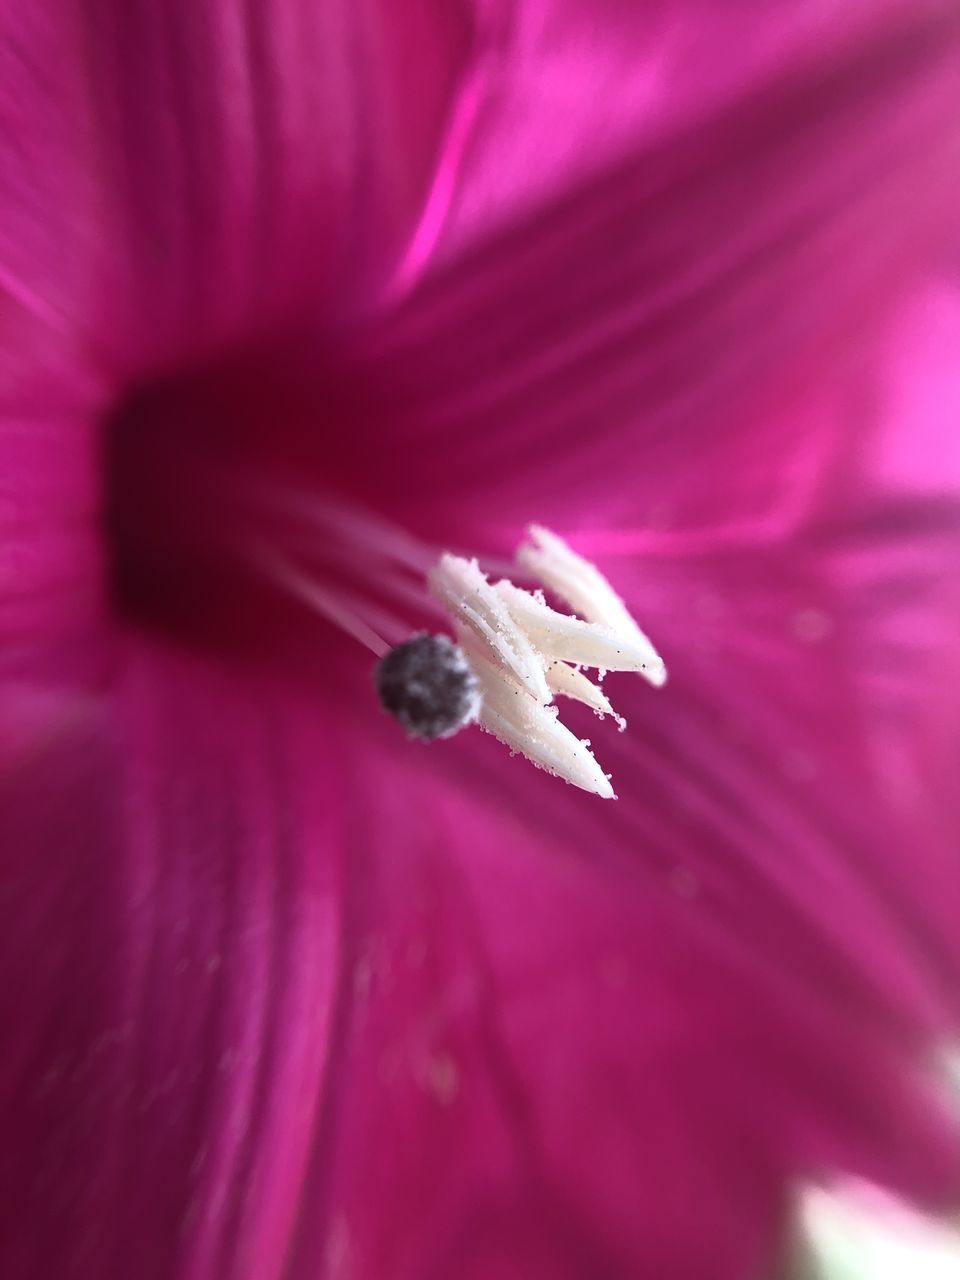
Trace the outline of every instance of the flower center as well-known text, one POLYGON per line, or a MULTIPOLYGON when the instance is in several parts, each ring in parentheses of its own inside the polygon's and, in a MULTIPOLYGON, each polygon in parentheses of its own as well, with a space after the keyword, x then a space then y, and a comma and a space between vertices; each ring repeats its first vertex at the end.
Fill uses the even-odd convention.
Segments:
POLYGON ((603 692, 581 669, 633 671, 657 687, 665 681, 664 663, 599 571, 549 531, 533 526, 512 574, 541 588, 529 591, 505 578, 491 583, 478 560, 418 540, 364 499, 362 481, 375 467, 350 468, 358 431, 343 433, 319 413, 317 370, 299 381, 295 368, 241 359, 141 390, 127 399, 106 425, 107 498, 104 517, 113 610, 124 622, 213 647, 219 656, 256 657, 288 668, 292 657, 304 659, 327 685, 335 646, 349 649, 359 697, 373 697, 373 689, 356 668, 357 657, 372 667, 381 702, 415 738, 443 738, 474 722, 545 770, 600 796, 613 797, 613 788, 589 748, 563 725, 554 701, 557 696, 583 702, 601 716, 616 714, 603 692), (562 613, 547 604, 543 589, 574 613, 562 613))
POLYGON ((314 363, 306 369, 293 354, 239 353, 215 365, 142 387, 126 397, 104 425, 106 487, 104 522, 112 610, 121 620, 195 644, 213 644, 218 651, 286 657, 291 647, 330 648, 344 632, 373 648, 394 642, 435 616, 422 581, 436 554, 394 528, 385 516, 375 515, 377 467, 358 464, 363 432, 355 406, 343 406, 349 390, 314 363), (397 612, 398 599, 407 605, 401 621, 397 612))

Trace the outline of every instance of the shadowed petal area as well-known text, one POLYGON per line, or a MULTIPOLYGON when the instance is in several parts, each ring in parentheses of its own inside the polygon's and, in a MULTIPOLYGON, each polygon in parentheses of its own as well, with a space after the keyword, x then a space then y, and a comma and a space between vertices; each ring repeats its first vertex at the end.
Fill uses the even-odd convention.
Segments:
POLYGON ((7 416, 0 408, 0 595, 0 676, 17 655, 26 659, 35 675, 41 669, 56 682, 70 682, 69 667, 82 666, 81 647, 102 641, 103 584, 103 549, 97 522, 98 483, 98 452, 93 444, 93 431, 68 410, 29 408, 7 416), (53 660, 43 659, 42 644, 54 636, 61 641, 53 660))
POLYGON ((59 722, 33 699, 20 718, 24 747, 31 718, 35 737, 0 777, 1 1022, 5 1030, 0 1076, 4 1225, 0 1242, 0 1271, 12 1277, 117 1278, 278 1277, 335 1037, 332 1024, 341 942, 341 813, 329 803, 338 773, 315 724, 279 696, 250 696, 209 670, 143 648, 124 652, 110 698, 77 706, 59 722))
POLYGON ((37 5, 7 6, 0 21, 0 193, 0 294, 52 330, 71 330, 89 360, 129 374, 235 336, 294 309, 343 310, 390 272, 418 220, 470 56, 472 25, 465 5, 418 0, 400 9, 379 0, 237 4, 230 0, 115 0, 79 4, 53 0, 37 5))
POLYGON ((958 803, 953 779, 934 776, 956 758, 960 716, 957 634, 960 629, 960 586, 953 568, 960 560, 960 453, 955 442, 960 375, 955 353, 960 349, 960 289, 955 276, 934 280, 907 303, 879 350, 879 372, 861 377, 850 399, 872 425, 876 443, 872 451, 854 450, 849 469, 860 477, 858 487, 814 529, 813 536, 850 604, 854 666, 871 716, 872 746, 878 767, 891 793, 918 818, 926 810, 936 826, 952 840, 960 817, 944 818, 943 802, 958 803))

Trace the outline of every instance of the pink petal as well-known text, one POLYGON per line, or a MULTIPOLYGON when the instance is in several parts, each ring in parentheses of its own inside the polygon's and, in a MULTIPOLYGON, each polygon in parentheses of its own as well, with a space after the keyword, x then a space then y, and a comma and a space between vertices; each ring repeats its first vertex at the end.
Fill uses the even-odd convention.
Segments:
MULTIPOLYGON (((501 756, 485 776, 482 743, 462 746, 474 786, 447 790, 433 773, 433 752, 383 765, 375 810, 362 781, 353 795, 355 811, 368 813, 349 850, 362 887, 355 971, 356 1000, 346 1041, 337 1111, 314 1175, 330 1217, 305 1221, 294 1257, 305 1273, 331 1246, 347 1272, 361 1277, 640 1275, 743 1277, 770 1267, 781 1244, 785 1193, 794 1179, 846 1166, 922 1195, 945 1195, 956 1172, 954 1142, 903 1055, 856 998, 823 998, 819 985, 798 989, 774 949, 745 969, 696 917, 702 907, 656 885, 636 789, 622 802, 637 833, 633 847, 608 828, 591 799, 570 792, 555 821, 531 771, 525 804, 497 807, 518 788, 501 756)), ((367 762, 388 748, 389 738, 364 728, 355 738, 367 762)), ((829 981, 842 982, 842 966, 827 962, 829 981)))
POLYGON ((242 6, 217 0, 182 0, 158 7, 149 0, 96 0, 78 10, 56 3, 8 7, 0 23, 0 295, 52 330, 67 330, 87 360, 131 374, 307 307, 339 308, 390 271, 414 229, 470 55, 472 24, 466 5, 422 0, 399 11, 389 3, 271 3, 242 6))
MULTIPOLYGON (((936 835, 934 797, 923 791, 906 797, 874 759, 880 735, 875 706, 864 698, 864 675, 855 658, 865 597, 850 578, 836 576, 830 551, 799 537, 791 547, 738 549, 679 560, 617 561, 616 576, 633 583, 628 597, 656 636, 671 674, 666 698, 651 699, 611 678, 606 691, 630 723, 628 735, 604 744, 603 762, 617 780, 623 804, 612 818, 646 876, 678 879, 695 894, 707 916, 753 965, 768 965, 843 1004, 847 982, 883 1018, 934 1044, 948 1041, 956 1026, 955 983, 960 964, 955 927, 959 887, 942 839, 936 835), (630 773, 630 796, 619 779, 630 773)), ((899 753, 918 764, 923 746, 909 724, 895 737, 899 753)), ((934 597, 924 613, 924 623, 940 626, 948 614, 934 597)), ((955 703, 949 697, 937 711, 944 726, 957 723, 955 703)), ((927 551, 927 572, 938 563, 927 551)))
POLYGON ((653 161, 658 144, 694 130, 735 103, 752 101, 755 110, 771 87, 786 81, 807 81, 814 97, 835 65, 893 36, 902 40, 951 16, 951 5, 940 0, 859 0, 839 6, 812 0, 786 0, 772 7, 761 0, 738 0, 718 6, 709 0, 656 0, 637 6, 614 0, 527 0, 490 5, 484 53, 488 70, 479 121, 468 146, 446 232, 447 247, 488 238, 492 227, 509 227, 521 214, 563 198, 590 178, 641 154, 653 161))
POLYGON ((15 412, 0 411, 0 537, 0 677, 9 678, 20 663, 27 663, 33 676, 42 675, 59 683, 70 683, 69 669, 86 668, 86 681, 92 676, 83 651, 102 640, 104 597, 104 554, 98 521, 99 459, 93 426, 78 421, 74 410, 23 405, 15 412), (56 649, 48 658, 40 651, 52 643, 56 649))
POLYGON ((314 722, 279 696, 244 694, 242 686, 198 665, 141 650, 126 650, 114 694, 77 710, 0 777, 3 924, 0 957, 4 1049, 0 1057, 2 1229, 0 1269, 5 1276, 56 1276, 64 1279, 278 1276, 336 1039, 334 1006, 340 973, 342 813, 328 802, 338 788, 335 762, 320 784, 327 748, 314 722))
MULTIPOLYGON (((446 504, 442 478, 456 474, 461 505, 530 513, 561 523, 571 490, 596 508, 596 522, 714 527, 750 520, 760 528, 788 528, 809 501, 840 446, 832 419, 796 413, 797 394, 857 356, 863 342, 938 256, 957 212, 955 173, 960 154, 956 85, 960 71, 960 26, 953 11, 933 22, 924 7, 916 21, 762 87, 715 118, 666 141, 622 153, 467 253, 464 244, 400 312, 386 315, 356 354, 357 382, 376 391, 362 410, 363 432, 347 433, 345 466, 362 469, 349 444, 375 436, 383 451, 382 488, 372 479, 371 503, 396 502, 395 469, 413 450, 421 462, 408 493, 409 518, 446 504), (614 484, 628 466, 631 485, 614 484)), ((466 194, 487 175, 466 166, 461 181, 466 194)))
POLYGON ((940 277, 912 298, 886 336, 870 374, 860 376, 851 386, 851 397, 858 397, 871 430, 872 448, 856 448, 850 467, 860 474, 837 512, 825 514, 818 538, 834 562, 833 572, 857 602, 854 664, 875 714, 878 762, 892 787, 902 792, 905 777, 918 761, 902 750, 905 736, 916 748, 926 737, 929 754, 946 760, 952 752, 945 735, 959 708, 949 695, 958 687, 949 674, 954 670, 960 599, 952 567, 960 551, 960 456, 954 438, 960 379, 955 354, 960 343, 960 290, 955 279, 940 277))

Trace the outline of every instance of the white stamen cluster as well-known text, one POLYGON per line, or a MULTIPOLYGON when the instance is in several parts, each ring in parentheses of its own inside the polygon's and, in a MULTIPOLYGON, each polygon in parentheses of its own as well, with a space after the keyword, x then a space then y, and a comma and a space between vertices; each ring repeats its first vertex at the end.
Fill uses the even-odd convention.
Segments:
POLYGON ((599 716, 611 715, 625 728, 601 689, 582 673, 581 667, 600 669, 600 680, 606 670, 636 672, 659 688, 667 680, 664 663, 605 578, 594 567, 548 530, 533 525, 516 558, 521 568, 580 615, 571 617, 548 606, 541 592, 524 591, 505 579, 492 585, 476 561, 446 554, 428 576, 431 589, 453 618, 458 640, 479 682, 482 698, 479 721, 482 728, 541 768, 603 798, 614 798, 613 788, 588 747, 560 721, 554 694, 572 698, 592 708, 599 716))

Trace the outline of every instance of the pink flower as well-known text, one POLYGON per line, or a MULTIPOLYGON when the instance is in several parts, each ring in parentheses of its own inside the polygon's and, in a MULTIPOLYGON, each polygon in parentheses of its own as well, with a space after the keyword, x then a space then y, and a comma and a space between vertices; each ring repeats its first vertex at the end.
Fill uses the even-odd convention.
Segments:
POLYGON ((960 300, 946 242, 956 211, 960 9, 934 0, 861 0, 856 4, 594 0, 229 3, 225 0, 36 0, 0 14, 0 1191, 0 1275, 63 1280, 710 1277, 767 1275, 784 1252, 796 1186, 846 1173, 936 1207, 956 1191, 957 1150, 937 1093, 936 1064, 956 1031, 956 829, 958 468, 953 438, 960 300), (602 567, 666 657, 671 683, 660 692, 610 677, 630 733, 592 732, 621 798, 610 805, 557 783, 472 730, 428 747, 409 742, 375 705, 368 652, 321 614, 339 609, 376 630, 431 624, 423 575, 443 548, 505 559, 531 519, 545 522, 602 567), (312 611, 256 558, 265 547, 313 586, 312 611))

